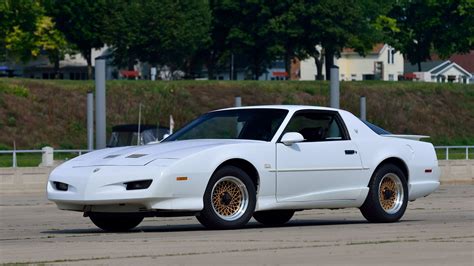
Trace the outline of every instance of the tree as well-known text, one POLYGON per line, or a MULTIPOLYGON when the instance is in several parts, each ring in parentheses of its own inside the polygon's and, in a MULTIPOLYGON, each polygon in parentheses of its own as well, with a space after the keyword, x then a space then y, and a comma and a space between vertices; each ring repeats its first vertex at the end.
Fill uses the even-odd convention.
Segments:
POLYGON ((348 47, 352 48, 363 56, 373 45, 378 40, 378 36, 375 26, 375 21, 382 10, 384 5, 380 4, 376 1, 367 0, 363 1, 327 0, 323 0, 314 5, 309 5, 305 8, 306 28, 305 34, 306 34, 304 51, 316 57, 317 77, 322 79, 322 61, 324 56, 326 71, 326 79, 329 80, 330 69, 334 63, 334 56, 339 56, 343 48, 348 47), (314 45, 320 44, 324 50, 318 50, 314 45))
POLYGON ((59 61, 64 58, 65 53, 70 50, 69 46, 65 39, 64 35, 56 29, 51 17, 45 16, 45 10, 39 1, 5 1, 0 4, 1 16, 5 24, 2 24, 1 30, 4 49, 8 52, 10 57, 20 61, 26 62, 33 58, 38 57, 41 53, 45 53, 49 56, 50 61, 54 63, 55 76, 57 77, 59 70, 59 61))
POLYGON ((285 70, 289 77, 291 77, 291 63, 294 57, 302 57, 301 53, 297 53, 301 50, 308 32, 305 27, 305 10, 309 7, 310 3, 305 3, 305 1, 300 1, 287 0, 283 1, 279 1, 272 6, 274 16, 271 20, 271 29, 278 39, 277 41, 279 52, 283 54, 283 58, 285 63, 285 70))
POLYGON ((246 1, 229 1, 228 6, 228 19, 232 26, 226 40, 229 46, 239 55, 245 55, 249 61, 250 69, 253 79, 257 79, 281 50, 277 43, 277 39, 272 29, 272 19, 274 14, 272 9, 273 1, 263 1, 250 0, 246 1))
POLYGON ((98 49, 104 47, 103 36, 103 22, 108 15, 108 10, 109 6, 107 6, 105 0, 51 0, 51 2, 46 5, 49 14, 53 17, 58 29, 63 32, 67 40, 75 46, 86 60, 87 64, 88 72, 87 71, 88 78, 92 78, 92 49, 98 49))
POLYGON ((136 1, 124 2, 111 9, 112 15, 105 20, 106 28, 105 40, 110 44, 114 52, 114 58, 122 65, 126 62, 129 68, 138 60, 155 65, 166 65, 174 69, 188 66, 192 57, 200 47, 210 40, 208 36, 210 21, 210 11, 207 1, 177 1, 167 0, 165 1, 136 1))
POLYGON ((471 0, 447 0, 441 1, 425 0, 410 1, 406 0, 397 2, 388 14, 382 27, 386 34, 388 42, 397 49, 401 51, 412 64, 417 64, 419 72, 421 69, 421 62, 431 59, 431 53, 434 51, 444 59, 455 53, 464 53, 474 48, 474 2, 471 0), (391 19, 395 20, 395 26, 385 26, 391 19))

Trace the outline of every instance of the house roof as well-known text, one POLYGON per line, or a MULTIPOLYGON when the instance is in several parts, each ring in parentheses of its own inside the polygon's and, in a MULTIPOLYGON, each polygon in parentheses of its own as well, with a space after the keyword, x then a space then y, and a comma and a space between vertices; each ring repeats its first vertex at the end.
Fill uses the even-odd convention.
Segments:
MULTIPOLYGON (((472 50, 468 53, 464 54, 456 54, 447 59, 448 60, 455 63, 459 66, 465 70, 470 73, 474 73, 474 50, 472 50)), ((430 70, 444 62, 447 60, 443 60, 436 54, 431 54, 431 60, 426 62, 422 62, 421 65, 422 71, 420 72, 425 72, 430 70)), ((408 61, 404 66, 404 73, 418 72, 418 65, 411 65, 408 61)))
MULTIPOLYGON (((421 64, 421 72, 425 72, 429 71, 434 68, 446 61, 438 60, 433 60, 435 61, 431 61, 423 62, 421 64)), ((404 61, 406 62, 404 65, 404 73, 407 73, 420 72, 418 69, 418 65, 416 64, 412 64, 408 61, 404 61)))
MULTIPOLYGON (((379 43, 377 44, 376 44, 372 47, 371 51, 368 52, 368 54, 380 54, 380 53, 383 49, 385 46, 385 44, 383 43, 379 43)), ((355 49, 351 48, 343 48, 342 53, 356 53, 355 49)))
POLYGON ((469 53, 465 54, 457 54, 450 57, 449 60, 452 62, 454 62, 466 70, 471 73, 474 73, 474 50, 471 50, 469 53))

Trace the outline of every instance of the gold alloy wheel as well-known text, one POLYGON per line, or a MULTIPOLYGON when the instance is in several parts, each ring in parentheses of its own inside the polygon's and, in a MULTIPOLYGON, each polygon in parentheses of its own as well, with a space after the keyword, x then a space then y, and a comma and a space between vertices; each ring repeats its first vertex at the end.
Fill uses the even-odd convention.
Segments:
POLYGON ((396 174, 392 173, 387 173, 382 179, 379 185, 379 201, 382 208, 389 214, 393 214, 399 211, 403 203, 404 195, 403 187, 402 183, 400 179, 396 174))
POLYGON ((226 176, 217 181, 212 190, 211 195, 211 201, 214 212, 221 218, 227 221, 232 221, 236 220, 242 216, 247 208, 249 199, 248 192, 246 187, 241 180, 235 177, 230 176, 226 176))

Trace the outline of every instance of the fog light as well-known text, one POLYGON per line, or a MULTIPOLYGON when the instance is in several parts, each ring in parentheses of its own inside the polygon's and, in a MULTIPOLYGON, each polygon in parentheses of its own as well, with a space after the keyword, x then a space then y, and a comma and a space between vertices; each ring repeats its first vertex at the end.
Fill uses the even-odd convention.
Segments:
POLYGON ((60 182, 55 182, 57 181, 53 182, 55 186, 56 189, 62 191, 67 191, 68 189, 68 184, 67 184, 60 182))
POLYGON ((136 181, 124 183, 126 186, 126 190, 135 190, 146 189, 151 185, 152 181, 153 180, 143 180, 139 181, 136 181))

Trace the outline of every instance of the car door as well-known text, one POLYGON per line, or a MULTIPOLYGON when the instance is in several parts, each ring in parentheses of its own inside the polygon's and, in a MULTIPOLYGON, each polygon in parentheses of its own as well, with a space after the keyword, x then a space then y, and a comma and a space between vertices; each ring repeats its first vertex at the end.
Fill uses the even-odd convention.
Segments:
POLYGON ((282 135, 288 132, 297 132, 303 135, 306 141, 292 144, 288 146, 277 141, 276 147, 277 167, 277 201, 283 202, 288 201, 315 201, 338 200, 349 200, 356 199, 359 195, 361 186, 364 181, 362 177, 362 163, 356 146, 350 138, 342 119, 336 111, 301 110, 295 113, 289 122, 282 135))

